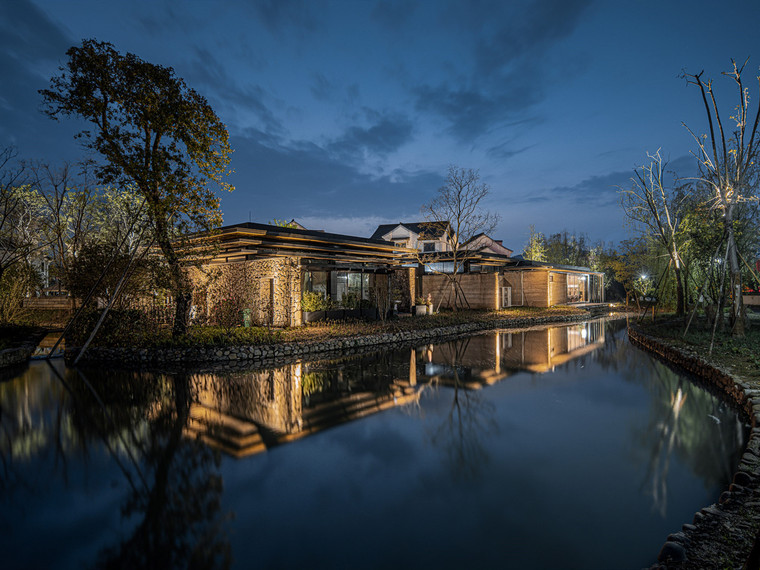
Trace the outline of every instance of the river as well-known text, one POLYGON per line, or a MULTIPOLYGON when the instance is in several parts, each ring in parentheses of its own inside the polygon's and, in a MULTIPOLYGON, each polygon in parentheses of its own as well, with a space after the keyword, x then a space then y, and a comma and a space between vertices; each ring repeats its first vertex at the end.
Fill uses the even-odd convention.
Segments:
POLYGON ((645 568, 654 562, 663 540, 727 488, 746 442, 747 426, 730 404, 628 343, 624 321, 597 320, 575 325, 482 333, 439 344, 359 354, 336 359, 295 361, 275 368, 191 369, 168 373, 85 367, 71 370, 60 361, 37 361, 0 381, 0 544, 4 568, 161 567, 307 568, 470 567, 539 568, 645 568))

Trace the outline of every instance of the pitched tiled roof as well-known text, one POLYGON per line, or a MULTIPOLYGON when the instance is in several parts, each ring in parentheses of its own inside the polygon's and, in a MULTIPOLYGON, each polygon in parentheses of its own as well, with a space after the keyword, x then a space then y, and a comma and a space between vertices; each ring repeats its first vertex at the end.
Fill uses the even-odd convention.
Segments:
POLYGON ((388 233, 399 226, 403 226, 412 232, 419 235, 424 234, 426 239, 438 238, 444 234, 449 225, 447 222, 432 222, 424 221, 422 222, 387 224, 379 225, 370 238, 371 239, 382 239, 382 236, 388 233))

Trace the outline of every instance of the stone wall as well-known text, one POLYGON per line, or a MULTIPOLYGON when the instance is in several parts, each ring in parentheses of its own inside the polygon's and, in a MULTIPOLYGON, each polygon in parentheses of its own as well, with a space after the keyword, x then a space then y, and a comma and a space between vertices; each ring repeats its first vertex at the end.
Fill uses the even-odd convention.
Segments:
POLYGON ((258 325, 291 326, 298 326, 302 324, 301 311, 301 267, 298 258, 273 258, 269 259, 239 262, 216 266, 206 266, 190 273, 194 288, 193 302, 203 314, 209 315, 214 305, 227 298, 241 299, 245 307, 251 309, 252 324, 258 325))
POLYGON ((11 348, 0 351, 0 368, 7 367, 26 362, 30 357, 36 348, 36 344, 27 344, 20 347, 11 348))
MULTIPOLYGON (((525 327, 583 321, 593 318, 589 313, 570 316, 508 319, 483 323, 466 323, 452 326, 429 329, 330 339, 307 342, 290 342, 260 345, 250 345, 230 347, 146 348, 116 348, 90 347, 82 358, 82 362, 102 362, 142 367, 158 366, 164 368, 172 368, 203 363, 236 363, 240 362, 257 363, 283 363, 308 355, 336 352, 341 354, 365 348, 372 350, 377 346, 436 341, 465 334, 472 334, 486 330, 504 328, 516 329, 525 327)), ((66 351, 66 361, 75 359, 79 348, 71 348, 66 351)))

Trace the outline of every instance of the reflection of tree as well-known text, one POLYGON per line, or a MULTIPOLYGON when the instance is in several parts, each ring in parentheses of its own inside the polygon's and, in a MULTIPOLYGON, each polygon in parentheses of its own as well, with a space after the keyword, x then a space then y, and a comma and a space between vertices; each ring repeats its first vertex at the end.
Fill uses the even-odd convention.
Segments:
POLYGON ((604 344, 600 349, 591 353, 591 357, 601 366, 603 370, 617 372, 621 369, 621 364, 628 358, 623 354, 630 345, 627 340, 627 322, 623 319, 611 319, 604 322, 604 344))
POLYGON ((632 350, 629 354, 628 373, 625 377, 630 381, 650 383, 651 406, 648 424, 637 437, 641 447, 647 450, 649 459, 644 486, 650 490, 654 508, 664 516, 667 510, 668 480, 669 466, 674 453, 680 461, 688 464, 693 473, 700 477, 707 489, 727 485, 743 448, 743 431, 736 413, 729 405, 657 361, 643 359, 632 350))
POLYGON ((142 513, 143 518, 130 537, 119 546, 102 552, 97 566, 105 568, 203 568, 228 567, 230 563, 230 546, 221 532, 224 520, 220 515, 221 477, 213 472, 219 468, 220 457, 198 441, 189 440, 183 436, 192 402, 189 377, 184 374, 171 378, 173 405, 164 405, 159 408, 150 422, 146 440, 143 445, 143 468, 150 486, 135 489, 123 507, 123 514, 127 517, 142 513))
POLYGON ((83 374, 72 371, 65 380, 72 394, 74 423, 85 440, 97 435, 103 439, 129 482, 131 490, 122 508, 123 517, 143 516, 129 538, 116 547, 108 548, 101 552, 96 566, 103 568, 153 568, 228 567, 230 560, 229 544, 221 532, 224 519, 220 514, 221 478, 216 472, 221 458, 199 442, 184 437, 192 399, 189 378, 185 376, 146 378, 139 374, 110 374, 107 382, 99 383, 97 389, 83 374), (132 463, 121 462, 126 455, 132 463))
POLYGON ((460 377, 463 373, 468 376, 470 371, 461 367, 460 363, 470 341, 469 337, 447 343, 441 353, 446 355, 446 363, 452 371, 453 399, 445 419, 430 438, 433 445, 445 447, 450 468, 454 478, 475 479, 479 476, 484 465, 490 460, 482 440, 484 436, 495 431, 498 427, 493 417, 494 405, 482 398, 479 392, 464 389, 464 385, 460 377))

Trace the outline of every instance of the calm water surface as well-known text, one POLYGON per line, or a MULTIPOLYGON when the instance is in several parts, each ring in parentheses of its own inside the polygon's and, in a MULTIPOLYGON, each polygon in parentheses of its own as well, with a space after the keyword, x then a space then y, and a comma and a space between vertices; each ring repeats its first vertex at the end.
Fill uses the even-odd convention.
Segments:
POLYGON ((600 322, 519 332, 492 332, 447 343, 328 360, 296 362, 278 368, 155 374, 84 368, 79 371, 39 362, 0 382, 0 542, 4 568, 179 567, 293 568, 484 567, 521 568, 639 568, 651 565, 666 536, 690 520, 696 510, 716 500, 729 481, 745 444, 746 426, 730 406, 627 343, 622 321, 600 322))

